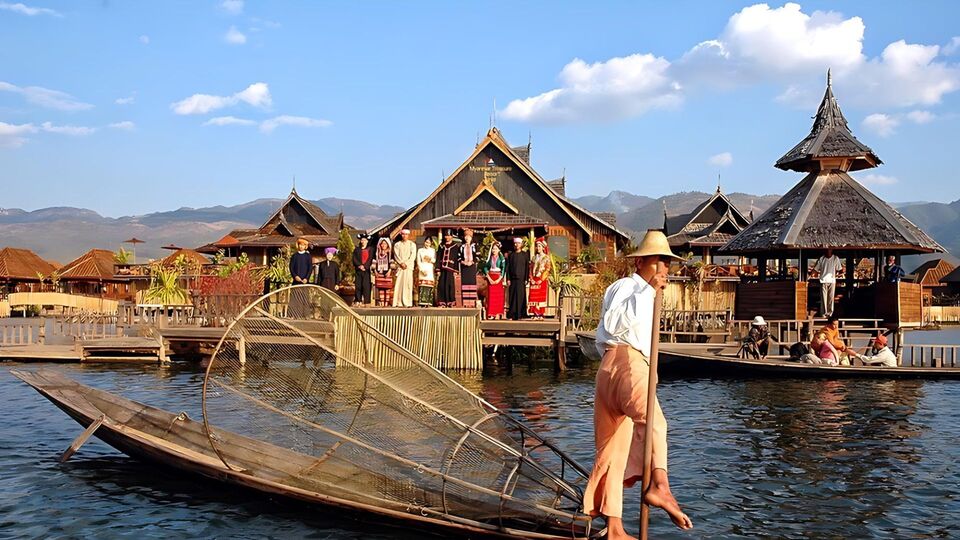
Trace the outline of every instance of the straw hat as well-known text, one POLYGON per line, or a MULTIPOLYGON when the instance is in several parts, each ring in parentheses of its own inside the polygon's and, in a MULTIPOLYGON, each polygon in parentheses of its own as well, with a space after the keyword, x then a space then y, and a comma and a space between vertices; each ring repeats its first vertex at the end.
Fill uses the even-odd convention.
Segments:
POLYGON ((766 323, 762 316, 758 315, 753 319, 752 324, 752 325, 757 326, 764 326, 767 324, 766 323))
POLYGON ((642 240, 638 249, 626 256, 629 257, 642 257, 658 255, 664 257, 678 259, 682 258, 672 252, 665 234, 661 231, 652 229, 647 232, 642 240))

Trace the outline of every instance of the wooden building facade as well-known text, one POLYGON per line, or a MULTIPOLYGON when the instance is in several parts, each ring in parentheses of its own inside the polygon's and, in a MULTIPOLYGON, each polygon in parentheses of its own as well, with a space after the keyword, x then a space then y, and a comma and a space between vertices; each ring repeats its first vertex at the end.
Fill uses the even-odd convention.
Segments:
POLYGON ((372 235, 396 238, 403 228, 410 228, 412 237, 435 236, 445 229, 472 228, 478 236, 489 232, 503 242, 511 236, 535 235, 547 237, 551 252, 562 258, 575 258, 585 249, 594 248, 603 259, 612 259, 629 241, 629 236, 617 229, 608 216, 603 219, 569 200, 565 195, 566 178, 548 182, 534 170, 529 162, 530 144, 512 149, 496 128, 491 128, 469 157, 428 196, 420 203, 372 230, 372 235))
POLYGON ((341 228, 346 228, 353 233, 358 232, 344 222, 343 214, 329 215, 316 205, 301 197, 294 188, 281 206, 257 229, 236 229, 215 242, 200 247, 195 250, 201 253, 214 254, 222 249, 227 257, 237 257, 245 253, 251 262, 258 265, 265 265, 286 246, 294 245, 297 238, 304 237, 310 242, 310 250, 313 255, 322 256, 323 248, 336 246, 341 228))
POLYGON ((845 275, 838 276, 837 289, 840 294, 837 314, 843 317, 880 318, 891 324, 919 324, 922 318, 920 285, 912 283, 883 283, 880 273, 886 256, 893 255, 899 260, 901 255, 945 251, 937 242, 850 176, 848 172, 875 167, 882 163, 875 153, 852 134, 833 94, 828 71, 826 90, 809 135, 777 161, 776 168, 808 173, 805 177, 758 218, 720 249, 720 253, 755 257, 759 263, 756 283, 744 282, 738 286, 736 319, 751 318, 758 314, 770 319, 804 319, 818 307, 819 279, 808 282, 808 267, 830 248, 844 261, 845 275), (872 275, 858 280, 854 271, 862 258, 873 258, 872 275), (793 263, 799 268, 796 276, 787 270, 793 263))
POLYGON ((946 283, 942 283, 941 280, 952 272, 957 267, 943 258, 937 258, 925 262, 913 271, 914 282, 920 284, 922 289, 923 306, 932 306, 934 297, 947 293, 948 288, 946 283))
POLYGON ((57 266, 43 259, 31 250, 22 248, 5 247, 0 252, 0 299, 5 298, 7 294, 17 292, 27 292, 40 291, 42 287, 41 276, 45 279, 49 279, 53 273, 57 270, 57 266))
POLYGON ((669 216, 664 208, 664 232, 667 236, 669 244, 675 253, 690 253, 701 258, 705 264, 712 264, 715 251, 726 244, 749 225, 751 220, 746 216, 723 194, 719 186, 714 195, 687 214, 669 216))
POLYGON ((76 259, 64 265, 60 272, 60 291, 66 293, 120 300, 134 298, 129 281, 117 273, 114 251, 100 249, 91 249, 76 259))

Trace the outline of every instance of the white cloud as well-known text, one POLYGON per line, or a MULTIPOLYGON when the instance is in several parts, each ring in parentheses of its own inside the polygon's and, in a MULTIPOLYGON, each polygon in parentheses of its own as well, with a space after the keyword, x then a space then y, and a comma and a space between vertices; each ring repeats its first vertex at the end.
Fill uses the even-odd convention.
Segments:
POLYGON ((244 90, 229 96, 220 96, 205 94, 195 94, 178 102, 171 104, 171 109, 178 115, 206 114, 214 110, 236 105, 243 102, 256 107, 266 109, 272 105, 272 100, 267 83, 259 82, 250 85, 244 90))
POLYGON ((917 124, 924 124, 928 123, 932 121, 936 118, 936 115, 928 111, 922 110, 915 110, 906 114, 906 118, 911 121, 917 124))
POLYGON ((862 123, 863 127, 873 132, 882 137, 887 137, 895 133, 896 129, 900 125, 900 120, 896 117, 881 113, 876 113, 866 116, 862 123))
POLYGON ((542 122, 600 121, 638 115, 651 109, 675 106, 681 102, 680 87, 666 73, 670 63, 665 59, 648 54, 635 54, 625 57, 617 57, 604 62, 589 64, 580 59, 575 59, 564 67, 559 77, 561 87, 533 97, 511 101, 503 111, 503 117, 516 120, 542 122))
POLYGON ((780 7, 758 4, 746 7, 731 16, 722 32, 715 38, 694 45, 681 57, 671 60, 648 53, 639 53, 591 63, 576 59, 565 66, 559 76, 559 87, 528 98, 512 100, 502 112, 507 119, 541 122, 565 122, 619 119, 639 115, 651 109, 675 105, 697 92, 714 92, 752 85, 773 86, 780 89, 777 101, 809 108, 816 104, 823 92, 823 74, 832 67, 835 86, 845 102, 869 107, 897 107, 928 106, 940 103, 945 95, 960 90, 960 64, 945 62, 940 54, 952 54, 960 50, 960 38, 945 46, 906 43, 902 40, 888 44, 878 57, 868 57, 862 52, 866 26, 863 18, 822 11, 804 12, 799 4, 787 3, 780 7))
POLYGON ((70 111, 87 110, 93 108, 92 104, 85 103, 78 100, 69 94, 59 91, 36 86, 26 87, 20 87, 6 82, 0 81, 0 91, 5 91, 20 94, 25 98, 27 102, 41 107, 65 111, 70 111))
POLYGON ((942 47, 941 53, 946 56, 951 56, 959 52, 960 52, 960 36, 956 36, 951 39, 951 41, 942 47))
POLYGON ((53 9, 28 6, 22 3, 11 3, 0 1, 0 10, 3 10, 17 13, 28 16, 47 15, 57 17, 64 17, 61 13, 53 9))
POLYGON ((244 9, 244 0, 223 0, 220 4, 220 8, 227 13, 233 15, 238 15, 242 13, 244 9))
POLYGON ((724 152, 711 156, 708 160, 708 164, 718 167, 726 167, 730 166, 733 162, 733 155, 729 152, 724 152))
POLYGON ((238 30, 235 26, 231 26, 224 36, 224 41, 229 44, 238 45, 245 44, 247 40, 246 36, 238 30))
POLYGON ((204 126, 222 126, 237 125, 248 126, 255 125, 258 123, 252 120, 239 118, 232 116, 213 117, 202 124, 204 126))
POLYGON ((854 178, 864 185, 891 185, 897 183, 898 181, 897 177, 875 174, 866 174, 864 175, 858 175, 854 178))
POLYGON ((55 125, 50 122, 45 122, 41 124, 41 129, 46 132, 72 136, 85 136, 90 135, 96 132, 96 128, 82 126, 60 125, 62 126, 55 125))
POLYGON ((146 45, 150 43, 150 37, 147 35, 140 35, 138 39, 140 43, 146 45))
POLYGON ((281 115, 261 122, 259 129, 264 133, 271 133, 277 128, 281 126, 292 126, 312 128, 325 127, 332 125, 331 121, 323 119, 317 119, 299 116, 281 115))
POLYGON ((134 121, 122 121, 109 124, 108 127, 121 130, 128 131, 133 131, 136 127, 134 121))
POLYGON ((131 94, 131 95, 127 97, 119 98, 115 99, 115 104, 120 105, 129 105, 135 103, 135 94, 131 94))
POLYGON ((32 124, 10 124, 0 121, 0 147, 15 148, 22 146, 28 140, 24 135, 32 134, 37 132, 38 128, 32 124))

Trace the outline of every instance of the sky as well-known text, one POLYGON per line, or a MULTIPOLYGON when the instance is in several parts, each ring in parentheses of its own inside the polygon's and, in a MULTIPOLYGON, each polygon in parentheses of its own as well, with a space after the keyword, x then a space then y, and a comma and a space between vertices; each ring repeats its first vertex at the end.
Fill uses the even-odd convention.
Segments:
POLYGON ((614 189, 654 197, 681 191, 713 191, 719 180, 725 192, 785 193, 801 176, 772 168, 775 161, 807 134, 824 89, 826 68, 832 68, 834 91, 853 132, 884 161, 883 166, 854 175, 888 202, 960 200, 955 160, 960 123, 960 5, 954 1, 753 3, 713 1, 629 2, 302 2, 221 0, 178 2, 0 0, 0 208, 85 207, 109 216, 135 215, 178 208, 238 204, 262 197, 284 198, 296 178, 297 192, 309 198, 340 197, 401 206, 416 204, 460 164, 493 122, 514 146, 533 140, 532 165, 548 180, 566 174, 568 196, 604 195, 614 189))

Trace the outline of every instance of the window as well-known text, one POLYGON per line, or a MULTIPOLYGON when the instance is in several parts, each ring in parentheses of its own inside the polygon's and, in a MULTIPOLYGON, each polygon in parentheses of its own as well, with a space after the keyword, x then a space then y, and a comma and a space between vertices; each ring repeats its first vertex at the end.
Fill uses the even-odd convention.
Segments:
POLYGON ((570 247, 570 240, 567 236, 557 235, 551 235, 547 237, 547 242, 550 253, 562 259, 569 259, 570 247))

